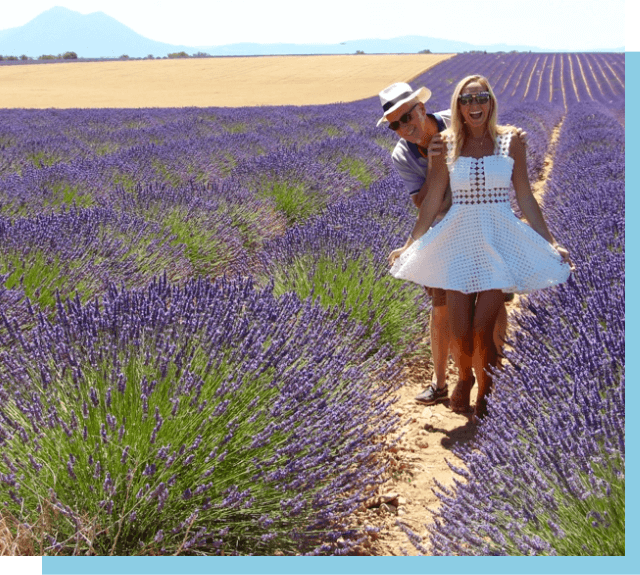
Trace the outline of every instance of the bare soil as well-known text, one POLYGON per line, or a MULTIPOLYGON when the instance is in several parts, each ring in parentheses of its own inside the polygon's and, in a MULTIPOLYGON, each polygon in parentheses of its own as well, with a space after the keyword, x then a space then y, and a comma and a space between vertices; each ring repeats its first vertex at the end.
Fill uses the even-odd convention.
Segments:
POLYGON ((0 66, 0 108, 118 108, 212 106, 237 107, 271 105, 314 105, 352 101, 374 96, 386 86, 396 81, 410 81, 436 64, 453 56, 453 54, 377 55, 355 55, 291 56, 270 56, 57 63, 0 66))

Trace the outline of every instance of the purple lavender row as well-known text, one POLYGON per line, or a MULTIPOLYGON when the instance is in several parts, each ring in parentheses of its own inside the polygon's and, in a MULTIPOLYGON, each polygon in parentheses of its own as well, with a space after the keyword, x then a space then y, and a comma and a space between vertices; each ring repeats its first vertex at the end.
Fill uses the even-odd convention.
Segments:
POLYGON ((40 315, 30 338, 3 351, 0 366, 3 376, 0 386, 0 488, 3 513, 10 513, 23 525, 36 527, 43 514, 53 513, 51 529, 44 532, 43 554, 247 554, 346 553, 362 536, 346 527, 346 519, 372 488, 382 481, 381 438, 396 426, 396 418, 388 413, 398 369, 373 352, 376 334, 366 339, 360 328, 292 295, 275 299, 270 289, 258 290, 247 280, 192 281, 180 288, 161 278, 140 292, 109 286, 101 303, 58 302, 55 319, 40 315), (373 385, 371 370, 380 372, 373 385))
POLYGON ((564 107, 579 101, 595 100, 611 107, 624 108, 624 54, 556 54, 506 53, 488 54, 470 53, 459 55, 438 65, 416 79, 413 83, 427 85, 433 94, 429 104, 432 109, 448 108, 453 90, 458 80, 467 75, 479 73, 488 77, 503 109, 526 102, 547 103, 564 107))
POLYGON ((145 285, 155 276, 167 269, 173 278, 187 277, 192 274, 190 261, 184 256, 182 245, 172 245, 172 236, 153 223, 110 208, 72 208, 58 213, 11 220, 0 216, 0 252, 6 288, 19 288, 31 301, 38 302, 43 306, 53 305, 57 291, 67 296, 78 290, 85 298, 101 293, 110 282, 124 283, 133 287, 145 285))
MULTIPOLYGON (((569 248, 577 268, 567 285, 537 292, 528 297, 516 321, 518 329, 506 368, 497 375, 488 418, 473 446, 459 450, 466 469, 453 469, 466 480, 457 484, 455 493, 442 488, 439 496, 442 504, 431 532, 432 552, 437 555, 592 555, 624 554, 624 471, 625 451, 624 418, 624 132, 607 109, 593 103, 573 105, 565 119, 544 204, 545 215, 557 240, 569 248)), ((427 550, 414 538, 421 551, 427 550)))
MULTIPOLYGON (((309 203, 310 214, 363 188, 359 174, 351 175, 352 166, 360 167, 371 181, 390 172, 390 160, 368 139, 357 138, 363 115, 356 107, 318 107, 308 109, 280 108, 266 111, 190 110, 181 114, 174 110, 156 111, 81 111, 53 113, 19 111, 7 121, 3 132, 5 171, 1 179, 0 208, 8 217, 33 217, 41 213, 54 213, 70 205, 90 207, 98 206, 140 216, 148 230, 158 228, 174 236, 174 242, 184 244, 191 271, 179 266, 182 276, 250 273, 255 254, 265 240, 283 233, 288 221, 299 216, 283 211, 272 196, 272 188, 281 186, 287 195, 290 187, 309 203), (348 152, 352 164, 340 165, 348 152), (93 149, 93 142, 100 142, 104 149, 93 149)), ((366 131, 375 118, 366 113, 366 131)))
MULTIPOLYGON (((138 150, 142 157, 149 157, 149 150, 167 160, 177 154, 177 165, 192 165, 202 171, 198 176, 227 175, 231 168, 247 158, 277 151, 283 147, 296 147, 328 138, 358 133, 362 125, 367 126, 370 119, 363 120, 361 107, 344 105, 297 107, 147 109, 135 110, 101 110, 83 109, 61 110, 0 110, 0 143, 3 153, 0 175, 9 171, 19 171, 25 164, 40 166, 87 158, 96 159, 122 152, 138 150)), ((116 155, 114 161, 127 161, 116 155)))

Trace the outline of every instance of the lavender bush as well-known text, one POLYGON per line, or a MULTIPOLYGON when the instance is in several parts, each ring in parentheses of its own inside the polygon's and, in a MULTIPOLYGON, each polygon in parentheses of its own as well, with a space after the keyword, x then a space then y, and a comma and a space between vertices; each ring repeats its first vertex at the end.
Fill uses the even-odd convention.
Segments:
POLYGON ((109 287, 101 305, 96 301, 84 305, 77 299, 58 304, 54 322, 40 315, 29 342, 9 330, 14 345, 2 353, 0 433, 3 454, 0 481, 3 510, 35 530, 43 515, 48 522, 42 554, 199 554, 338 553, 347 551, 359 537, 347 528, 345 520, 363 498, 364 489, 381 481, 380 438, 397 423, 388 413, 396 370, 369 353, 375 342, 342 317, 333 318, 313 304, 290 295, 276 299, 269 289, 255 290, 249 281, 190 282, 181 289, 161 278, 142 292, 109 287), (376 382, 371 381, 373 370, 380 370, 376 382))
POLYGON ((4 284, 9 290, 18 286, 31 301, 43 307, 52 306, 55 302, 56 293, 68 296, 76 292, 81 293, 84 300, 102 293, 110 282, 124 282, 132 287, 146 284, 156 275, 168 268, 172 277, 180 277, 188 272, 189 263, 182 254, 183 247, 170 245, 171 237, 154 224, 115 210, 103 208, 86 209, 72 208, 59 213, 12 220, 0 217, 0 272, 6 276, 4 284))
POLYGON ((416 216, 403 195, 401 180, 395 175, 370 186, 366 193, 329 207, 323 215, 303 225, 290 228, 283 236, 266 244, 261 254, 264 270, 260 275, 273 280, 275 293, 285 293, 292 290, 301 298, 312 297, 327 309, 348 310, 351 317, 371 329, 378 325, 382 325, 381 342, 388 345, 395 356, 410 353, 414 344, 425 330, 428 306, 423 290, 407 283, 398 282, 389 276, 386 255, 405 240, 407 224, 416 216))

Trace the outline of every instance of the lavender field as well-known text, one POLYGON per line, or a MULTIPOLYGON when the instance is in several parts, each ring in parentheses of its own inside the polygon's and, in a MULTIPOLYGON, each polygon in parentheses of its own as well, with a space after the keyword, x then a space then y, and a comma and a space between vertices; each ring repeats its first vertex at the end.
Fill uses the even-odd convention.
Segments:
MULTIPOLYGON (((14 553, 45 555, 351 554, 368 535, 349 518, 385 474, 384 439, 400 425, 392 409, 404 359, 412 356, 426 328, 429 304, 419 288, 389 277, 386 255, 404 241, 416 214, 389 159, 397 136, 375 125, 380 113, 377 97, 362 101, 321 106, 241 108, 0 110, 0 516, 11 535, 14 553)), ((577 269, 567 284, 523 299, 515 341, 473 445, 457 450, 465 465, 454 489, 440 488, 441 505, 427 541, 406 528, 408 538, 422 553, 442 555, 624 555, 624 54, 518 54, 462 54, 443 62, 412 83, 432 89, 431 111, 447 108, 454 85, 467 74, 482 73, 492 81, 500 106, 500 120, 527 130, 530 179, 541 176, 554 129, 560 130, 543 207, 551 232, 570 250, 577 269)))

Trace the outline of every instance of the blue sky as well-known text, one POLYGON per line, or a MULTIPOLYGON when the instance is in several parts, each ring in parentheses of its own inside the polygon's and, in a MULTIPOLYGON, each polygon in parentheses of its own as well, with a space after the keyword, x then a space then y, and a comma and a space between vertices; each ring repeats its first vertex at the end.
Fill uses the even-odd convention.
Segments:
POLYGON ((335 43, 351 40, 419 35, 483 44, 504 43, 570 51, 586 51, 605 48, 614 49, 625 45, 625 21, 630 19, 636 0, 627 1, 627 15, 625 19, 625 0, 528 0, 448 0, 444 2, 402 2, 386 0, 326 0, 310 3, 297 0, 245 0, 238 2, 223 0, 107 0, 29 0, 3 3, 0 30, 21 26, 42 12, 58 5, 86 14, 99 11, 106 13, 145 37, 158 41, 191 46, 210 46, 249 41, 264 43, 335 43))

